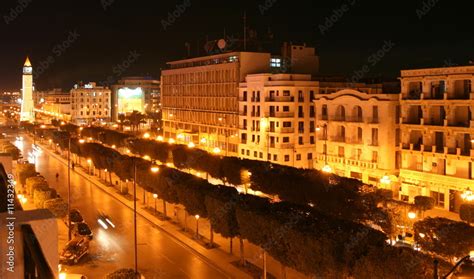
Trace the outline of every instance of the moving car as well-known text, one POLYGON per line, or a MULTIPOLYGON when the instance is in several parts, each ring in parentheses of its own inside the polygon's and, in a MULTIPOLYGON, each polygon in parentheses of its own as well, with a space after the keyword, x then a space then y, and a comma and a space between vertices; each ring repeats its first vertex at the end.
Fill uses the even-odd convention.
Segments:
POLYGON ((107 230, 107 229, 111 229, 115 228, 115 224, 112 222, 110 217, 109 216, 102 213, 101 213, 98 218, 98 224, 103 228, 107 230))
POLYGON ((69 265, 73 264, 77 264, 81 259, 84 256, 89 253, 89 239, 86 237, 77 237, 68 242, 63 250, 60 255, 60 263, 69 264, 69 265))
POLYGON ((93 236, 93 234, 89 226, 85 222, 81 222, 79 223, 75 223, 72 228, 72 233, 73 231, 74 236, 79 237, 86 237, 90 240, 92 240, 93 236))

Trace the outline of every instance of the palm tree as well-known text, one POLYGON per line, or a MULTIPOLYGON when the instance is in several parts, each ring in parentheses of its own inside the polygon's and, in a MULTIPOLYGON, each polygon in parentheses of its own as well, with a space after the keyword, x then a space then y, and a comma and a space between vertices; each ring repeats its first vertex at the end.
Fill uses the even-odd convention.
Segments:
POLYGON ((161 123, 162 115, 161 111, 157 112, 148 112, 146 118, 147 116, 147 119, 151 120, 151 127, 152 129, 156 129, 161 127, 161 123))
POLYGON ((124 113, 120 113, 118 116, 119 127, 122 132, 123 130, 124 123, 126 120, 126 115, 124 113))
POLYGON ((132 126, 132 131, 138 131, 140 126, 140 124, 142 124, 146 123, 145 118, 146 118, 145 115, 137 111, 133 111, 127 118, 130 122, 131 128, 132 126))

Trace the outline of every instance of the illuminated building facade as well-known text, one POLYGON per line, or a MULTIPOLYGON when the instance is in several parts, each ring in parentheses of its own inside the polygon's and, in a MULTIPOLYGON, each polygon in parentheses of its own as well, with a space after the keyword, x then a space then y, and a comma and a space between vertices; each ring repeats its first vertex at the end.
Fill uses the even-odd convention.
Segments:
POLYGON ((46 91, 35 91, 33 94, 36 108, 35 111, 42 114, 47 117, 56 118, 69 121, 71 114, 71 97, 69 91, 68 94, 57 88, 52 90, 46 91))
POLYGON ((375 185, 389 189, 396 190, 400 153, 398 149, 398 144, 400 136, 399 119, 398 94, 383 94, 381 87, 372 87, 361 84, 351 85, 358 89, 326 90, 320 90, 315 100, 317 115, 317 144, 316 169, 327 168, 334 173, 342 176, 355 178, 369 184, 375 185))
POLYGON ((246 76, 246 82, 241 83, 239 89, 239 121, 240 133, 239 157, 256 160, 265 160, 270 162, 302 168, 312 168, 315 155, 316 130, 314 98, 319 87, 319 82, 311 80, 311 75, 293 74, 255 74, 246 76))
POLYGON ((27 56, 25 63, 23 67, 22 86, 22 97, 21 108, 20 121, 30 121, 30 122, 35 120, 34 110, 33 93, 34 88, 33 87, 33 71, 31 63, 27 56))
POLYGON ((95 82, 91 82, 82 86, 77 85, 70 91, 71 95, 71 114, 73 122, 80 124, 90 123, 96 121, 100 122, 105 121, 105 122, 110 121, 111 113, 111 91, 108 87, 97 86, 95 82))
POLYGON ((473 148, 474 130, 474 122, 472 117, 474 101, 474 93, 472 86, 474 79, 474 66, 438 68, 401 71, 401 92, 400 96, 401 112, 401 127, 402 135, 400 147, 402 151, 402 162, 400 174, 401 184, 400 198, 411 202, 415 196, 421 195, 434 197, 436 206, 456 213, 462 201, 461 195, 469 188, 474 190, 473 171, 474 152, 473 148))
POLYGON ((117 121, 118 114, 125 114, 130 113, 133 111, 137 111, 142 113, 153 112, 157 113, 161 111, 160 101, 160 81, 149 77, 126 77, 120 80, 119 80, 117 84, 111 86, 112 92, 111 105, 112 103, 112 115, 113 121, 117 121))
POLYGON ((228 155, 236 156, 239 142, 238 117, 239 106, 238 102, 239 90, 239 83, 245 81, 245 75, 270 71, 270 53, 231 52, 227 53, 203 57, 187 59, 168 63, 170 69, 164 70, 161 77, 162 91, 163 126, 165 138, 172 138, 185 143, 192 142, 204 149, 211 150, 219 150, 228 155))

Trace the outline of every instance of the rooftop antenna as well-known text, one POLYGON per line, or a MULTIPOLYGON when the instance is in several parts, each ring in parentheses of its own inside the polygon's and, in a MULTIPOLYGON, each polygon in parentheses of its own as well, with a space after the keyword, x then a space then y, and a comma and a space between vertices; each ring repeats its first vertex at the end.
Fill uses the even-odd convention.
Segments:
POLYGON ((244 18, 243 16, 244 24, 244 51, 246 51, 247 43, 247 20, 246 11, 244 11, 244 18))

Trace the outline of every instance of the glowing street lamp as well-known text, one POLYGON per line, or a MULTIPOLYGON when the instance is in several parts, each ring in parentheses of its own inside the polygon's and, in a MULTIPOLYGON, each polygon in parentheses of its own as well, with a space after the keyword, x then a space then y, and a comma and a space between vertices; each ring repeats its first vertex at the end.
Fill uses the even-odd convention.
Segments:
POLYGON ((384 175, 380 180, 380 183, 384 185, 390 185, 391 181, 390 177, 388 175, 384 175))
POLYGON ((207 143, 207 139, 205 138, 203 138, 199 141, 203 144, 206 144, 207 143))
POLYGON ((171 137, 168 141, 169 144, 174 144, 176 141, 172 138, 171 137))
POLYGON ((466 201, 470 202, 474 201, 474 193, 469 189, 471 188, 467 188, 467 189, 462 195, 461 193, 461 198, 466 201))
POLYGON ((158 166, 154 165, 150 168, 150 169, 152 173, 158 173, 160 169, 159 168, 158 166))
POLYGON ((164 140, 163 136, 158 136, 156 140, 161 142, 165 141, 164 140))
POLYGON ((221 153, 221 149, 219 147, 215 147, 213 150, 213 153, 217 154, 221 153))
POLYGON ((196 236, 195 234, 196 239, 199 239, 199 222, 200 216, 198 215, 193 216, 195 217, 196 221, 196 236))
POLYGON ((192 142, 191 141, 188 145, 188 148, 194 148, 195 146, 196 145, 192 142))
POLYGON ((417 215, 415 212, 409 212, 408 214, 408 218, 412 220, 416 219, 417 215))
POLYGON ((85 140, 84 139, 80 139, 79 142, 81 144, 85 143, 85 140))
POLYGON ((144 139, 149 139, 150 138, 150 134, 149 133, 145 133, 143 136, 144 139))
POLYGON ((322 169, 323 172, 326 173, 332 173, 332 169, 331 166, 330 166, 326 164, 322 169))
POLYGON ((143 159, 147 160, 151 160, 151 157, 149 155, 145 155, 144 154, 143 159))

